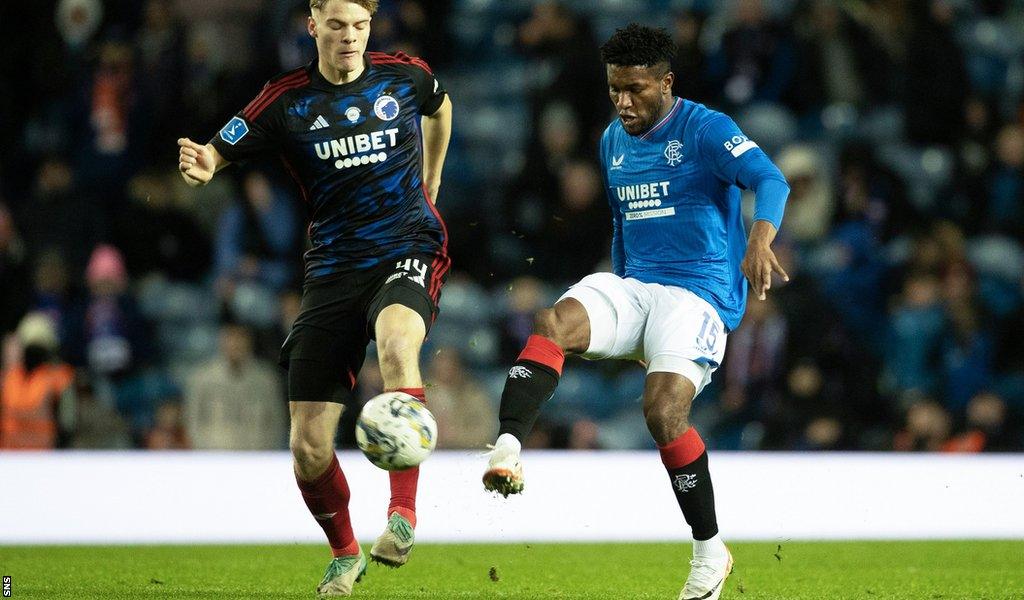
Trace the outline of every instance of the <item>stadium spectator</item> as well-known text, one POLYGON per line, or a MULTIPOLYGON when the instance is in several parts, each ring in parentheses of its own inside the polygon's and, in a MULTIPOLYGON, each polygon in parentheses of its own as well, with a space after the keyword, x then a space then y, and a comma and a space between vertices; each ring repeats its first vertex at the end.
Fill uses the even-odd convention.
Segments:
POLYGON ((47 315, 56 326, 61 343, 65 344, 71 336, 69 330, 71 326, 73 309, 73 298, 67 273, 66 264, 60 253, 54 249, 46 252, 36 260, 33 275, 33 284, 31 304, 31 310, 41 312, 47 315))
POLYGON ((73 364, 88 366, 92 374, 115 385, 123 380, 150 359, 152 350, 147 323, 139 311, 135 297, 130 293, 128 275, 121 252, 111 245, 99 245, 93 250, 86 272, 87 296, 75 312, 73 325, 68 328, 68 354, 73 364))
POLYGON ((53 449, 61 445, 68 431, 73 427, 74 407, 73 387, 74 371, 72 367, 59 361, 57 355, 59 342, 55 325, 48 317, 40 313, 28 313, 19 324, 16 335, 7 337, 4 341, 0 380, 0 449, 39 450, 53 449))
POLYGON ((951 417, 936 401, 926 397, 920 397, 911 404, 906 412, 904 428, 895 434, 892 448, 897 451, 937 451, 941 450, 949 437, 951 429, 951 417))
POLYGON ((723 34, 719 50, 711 59, 711 68, 716 85, 726 103, 731 107, 743 107, 755 102, 778 102, 788 90, 794 78, 794 47, 789 33, 784 26, 772 20, 762 0, 741 0, 734 4, 731 27, 723 34))
POLYGON ((605 258, 610 242, 610 221, 601 177, 590 161, 574 160, 562 166, 558 174, 558 196, 545 221, 542 248, 533 247, 540 252, 532 266, 536 274, 551 282, 569 282, 579 277, 581 273, 591 272, 605 258))
POLYGON ((264 173, 254 170, 245 174, 243 180, 243 200, 230 207, 222 216, 216 243, 216 269, 220 290, 230 299, 239 283, 254 283, 275 293, 281 290, 295 278, 295 253, 298 246, 296 216, 290 198, 274 187, 264 173))
POLYGON ((280 377, 274 365, 256 358, 253 354, 253 341, 251 332, 244 326, 229 324, 221 327, 220 354, 194 371, 190 377, 184 401, 184 419, 186 432, 195 449, 267 450, 286 447, 286 416, 280 377))
POLYGON ((165 402, 157 409, 154 427, 146 435, 146 448, 152 450, 180 450, 189 449, 191 445, 182 420, 182 409, 181 404, 174 402, 165 402))
POLYGON ((139 78, 138 87, 141 101, 147 108, 143 131, 142 142, 145 146, 144 155, 149 163, 160 162, 162 149, 173 143, 180 128, 181 84, 184 78, 184 58, 185 29, 176 12, 176 4, 171 0, 149 0, 144 3, 142 24, 134 38, 134 48, 140 71, 146 76, 139 78))
POLYGON ((483 449, 496 435, 497 414, 481 385, 466 368, 457 350, 449 346, 436 350, 428 368, 428 406, 438 423, 438 448, 470 448, 483 449))
POLYGON ((76 449, 104 450, 129 449, 134 447, 131 429, 128 423, 114 407, 98 398, 92 382, 87 374, 79 372, 74 385, 76 390, 75 425, 71 446, 76 449))
POLYGON ((579 17, 560 1, 544 1, 534 5, 530 17, 519 26, 518 39, 522 50, 533 62, 534 72, 542 75, 532 82, 531 98, 535 140, 545 132, 539 126, 542 114, 549 104, 558 102, 567 104, 576 116, 586 151, 591 151, 592 144, 606 124, 607 108, 604 103, 605 78, 603 70, 593 58, 599 52, 588 20, 579 17))
POLYGON ((1022 432, 1010 422, 1006 403, 998 395, 988 392, 982 392, 975 396, 967 406, 966 426, 962 432, 952 437, 943 447, 943 451, 952 452, 1012 451, 1020 448, 1022 432))
POLYGON ((995 147, 996 162, 989 178, 989 194, 986 224, 989 231, 1001 232, 1014 236, 1019 240, 1024 240, 1024 202, 1020 202, 1024 194, 1024 126, 1009 123, 998 132, 995 147))
POLYGON ((525 276, 516 279, 509 285, 508 302, 508 307, 502 316, 503 320, 500 326, 500 339, 501 355, 504 360, 513 361, 532 332, 534 314, 542 307, 547 300, 543 283, 535 277, 525 276))
POLYGON ((36 259, 48 251, 56 251, 64 262, 72 279, 77 280, 83 274, 91 251, 104 237, 107 231, 105 212, 100 204, 81 191, 76 179, 76 173, 68 162, 61 157, 50 156, 43 159, 37 170, 32 196, 16 216, 18 229, 24 233, 29 255, 36 259))
POLYGON ((913 390, 930 393, 935 389, 937 382, 937 368, 946 325, 945 317, 939 294, 939 283, 935 276, 927 273, 911 274, 904 284, 903 293, 891 312, 892 339, 889 344, 889 356, 887 363, 894 392, 913 390))
POLYGON ((800 145, 794 145, 784 148, 775 162, 786 177, 791 189, 787 202, 786 219, 786 236, 803 245, 812 245, 824 239, 831 224, 834 206, 831 182, 819 156, 811 147, 800 145))
POLYGON ((672 22, 672 35, 678 46, 677 56, 671 67, 676 76, 675 82, 676 94, 696 102, 707 103, 714 99, 714 89, 708 80, 708 57, 703 45, 702 35, 708 15, 698 10, 681 10, 674 15, 672 22))
POLYGON ((160 171, 143 171, 128 181, 129 204, 113 217, 112 232, 117 247, 123 249, 128 271, 137 279, 156 273, 171 280, 198 282, 206 276, 212 262, 211 242, 191 212, 176 207, 168 172, 160 171))
POLYGON ((0 199, 0 290, 4 290, 0 297, 0 337, 13 330, 28 307, 30 296, 29 264, 25 246, 15 227, 11 214, 5 204, 0 199))

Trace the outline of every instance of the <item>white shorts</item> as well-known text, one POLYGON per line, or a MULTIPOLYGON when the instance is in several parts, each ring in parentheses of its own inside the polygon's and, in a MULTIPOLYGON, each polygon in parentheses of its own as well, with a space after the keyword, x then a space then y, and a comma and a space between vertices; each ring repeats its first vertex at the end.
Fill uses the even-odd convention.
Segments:
POLYGON ((606 358, 644 360, 647 364, 647 372, 670 372, 682 375, 693 383, 697 394, 709 383, 712 374, 722 362, 726 345, 725 328, 716 310, 706 301, 684 288, 641 282, 632 278, 622 278, 610 273, 596 273, 586 277, 571 287, 559 300, 573 297, 585 307, 590 323, 590 345, 582 357, 594 360, 606 358))

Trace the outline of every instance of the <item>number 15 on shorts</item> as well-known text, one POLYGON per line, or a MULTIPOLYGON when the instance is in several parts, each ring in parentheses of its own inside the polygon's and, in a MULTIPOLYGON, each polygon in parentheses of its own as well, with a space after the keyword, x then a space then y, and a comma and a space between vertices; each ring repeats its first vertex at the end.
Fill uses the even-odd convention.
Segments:
POLYGON ((696 338, 696 345, 699 351, 710 357, 715 356, 715 345, 717 341, 719 333, 719 325, 709 312, 705 311, 703 314, 703 322, 699 333, 696 338))

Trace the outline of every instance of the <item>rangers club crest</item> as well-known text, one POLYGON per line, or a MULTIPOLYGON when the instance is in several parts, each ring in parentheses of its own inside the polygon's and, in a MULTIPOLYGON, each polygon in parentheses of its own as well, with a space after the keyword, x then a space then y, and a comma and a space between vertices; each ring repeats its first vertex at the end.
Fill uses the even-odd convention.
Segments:
POLYGON ((682 161, 683 157, 682 150, 682 144, 677 140, 670 140, 668 143, 664 152, 664 156, 666 157, 669 166, 674 166, 682 161))
POLYGON ((521 365, 517 365, 512 367, 509 372, 508 377, 511 379, 515 379, 520 378, 524 379, 532 377, 532 372, 527 368, 521 365))
POLYGON ((697 483, 697 474, 690 474, 682 473, 684 474, 679 474, 674 477, 673 484, 676 490, 682 493, 684 493, 696 487, 697 483))
POLYGON ((376 116, 383 121, 390 121, 397 117, 399 113, 399 103, 395 98, 389 95, 381 95, 374 103, 373 109, 376 116))

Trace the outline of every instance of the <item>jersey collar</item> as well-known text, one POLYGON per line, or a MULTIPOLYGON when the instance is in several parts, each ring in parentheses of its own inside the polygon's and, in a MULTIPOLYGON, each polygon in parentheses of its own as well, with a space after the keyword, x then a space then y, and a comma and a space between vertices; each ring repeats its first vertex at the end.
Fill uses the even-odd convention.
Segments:
POLYGON ((371 62, 366 51, 363 55, 364 66, 364 70, 355 80, 340 84, 334 84, 327 80, 318 69, 318 59, 313 59, 306 68, 310 75, 311 87, 327 91, 339 91, 358 84, 362 82, 367 76, 371 68, 371 62))
POLYGON ((673 106, 665 117, 664 117, 647 131, 639 136, 639 140, 647 141, 651 139, 653 135, 664 127, 678 112, 682 104, 682 98, 676 97, 673 106))

